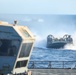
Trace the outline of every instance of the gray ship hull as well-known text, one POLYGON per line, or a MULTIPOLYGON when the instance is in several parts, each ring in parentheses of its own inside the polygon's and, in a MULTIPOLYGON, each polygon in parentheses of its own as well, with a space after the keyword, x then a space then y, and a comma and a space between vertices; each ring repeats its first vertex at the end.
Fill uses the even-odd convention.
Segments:
POLYGON ((64 48, 64 46, 68 43, 64 43, 60 42, 58 43, 54 43, 47 45, 47 48, 64 48))

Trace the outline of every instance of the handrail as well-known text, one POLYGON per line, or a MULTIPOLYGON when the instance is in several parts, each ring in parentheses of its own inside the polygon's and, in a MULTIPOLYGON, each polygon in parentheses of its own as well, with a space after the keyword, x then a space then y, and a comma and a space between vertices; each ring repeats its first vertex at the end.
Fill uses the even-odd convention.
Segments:
POLYGON ((69 68, 74 69, 72 68, 76 69, 76 61, 30 61, 29 64, 28 68, 31 69, 67 69, 69 68))

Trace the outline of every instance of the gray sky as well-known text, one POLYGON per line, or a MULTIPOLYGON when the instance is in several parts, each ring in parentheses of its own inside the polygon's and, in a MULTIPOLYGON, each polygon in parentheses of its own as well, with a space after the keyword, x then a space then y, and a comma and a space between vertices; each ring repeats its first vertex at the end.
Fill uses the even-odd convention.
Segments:
POLYGON ((18 14, 76 14, 76 0, 0 0, 0 13, 12 13, 15 14, 13 13, 18 14))

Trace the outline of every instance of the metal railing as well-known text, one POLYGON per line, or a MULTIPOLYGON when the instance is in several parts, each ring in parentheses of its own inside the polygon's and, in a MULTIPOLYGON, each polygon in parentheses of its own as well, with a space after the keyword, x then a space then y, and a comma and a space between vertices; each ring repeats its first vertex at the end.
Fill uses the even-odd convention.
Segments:
POLYGON ((76 61, 30 61, 29 64, 28 68, 31 69, 70 69, 68 68, 72 69, 76 69, 76 61))

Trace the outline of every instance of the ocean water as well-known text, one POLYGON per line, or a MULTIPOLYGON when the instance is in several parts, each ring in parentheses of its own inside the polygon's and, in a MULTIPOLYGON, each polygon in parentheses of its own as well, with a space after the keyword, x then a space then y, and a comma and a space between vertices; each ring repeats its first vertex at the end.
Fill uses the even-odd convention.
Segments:
POLYGON ((34 48, 31 56, 30 61, 28 65, 28 68, 40 68, 38 69, 43 68, 76 68, 76 51, 75 50, 65 49, 52 49, 40 48, 36 47, 38 48, 34 48))
POLYGON ((47 49, 35 48, 35 50, 34 48, 31 56, 30 61, 76 61, 76 51, 74 50, 67 49, 69 50, 65 49, 47 49))
POLYGON ((34 47, 38 47, 36 48, 34 48, 32 52, 32 54, 30 58, 30 61, 34 60, 35 61, 76 61, 76 15, 58 15, 42 14, 0 14, 0 20, 2 21, 6 21, 10 23, 14 23, 14 20, 18 20, 18 24, 20 25, 24 25, 24 26, 26 25, 31 31, 35 37, 36 38, 35 41, 34 47), (48 35, 51 34, 55 37, 63 37, 63 35, 68 34, 70 34, 72 36, 73 40, 73 45, 66 45, 64 49, 47 49, 46 46, 46 41, 47 35, 48 35))

